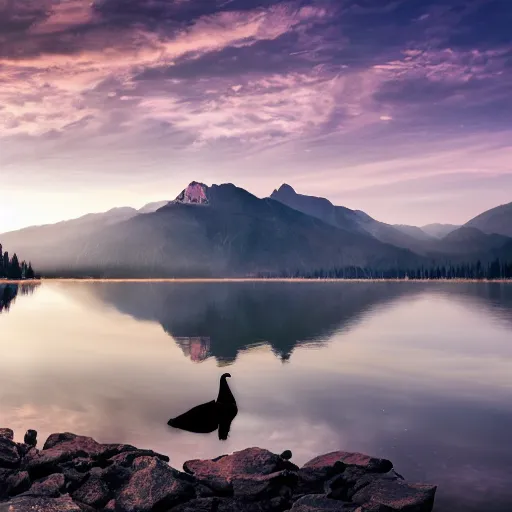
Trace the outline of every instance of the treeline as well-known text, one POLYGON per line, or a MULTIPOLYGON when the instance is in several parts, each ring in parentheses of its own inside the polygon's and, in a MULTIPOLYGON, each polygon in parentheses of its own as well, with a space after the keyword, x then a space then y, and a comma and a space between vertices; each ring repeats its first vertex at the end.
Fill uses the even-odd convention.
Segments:
POLYGON ((20 262, 15 252, 11 259, 7 251, 3 252, 1 243, 0 245, 0 279, 34 279, 36 276, 31 264, 24 261, 20 262))
POLYGON ((256 275, 260 278, 291 278, 314 279, 396 279, 423 280, 447 280, 458 279, 483 280, 512 279, 512 262, 505 262, 498 259, 485 264, 480 261, 467 264, 459 264, 433 265, 429 267, 423 266, 417 268, 380 270, 376 270, 371 268, 352 266, 338 268, 320 269, 309 271, 302 270, 293 272, 261 272, 256 275))

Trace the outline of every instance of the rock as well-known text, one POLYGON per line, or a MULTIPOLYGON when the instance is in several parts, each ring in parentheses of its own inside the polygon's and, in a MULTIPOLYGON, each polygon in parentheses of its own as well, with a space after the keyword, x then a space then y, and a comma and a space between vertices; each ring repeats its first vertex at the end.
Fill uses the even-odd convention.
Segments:
POLYGON ((218 508, 220 503, 221 498, 211 497, 206 498, 200 498, 189 501, 185 503, 172 508, 170 512, 210 512, 214 511, 218 512, 218 508))
POLYGON ((114 464, 102 470, 99 474, 100 478, 105 482, 109 489, 113 490, 117 490, 124 486, 124 485, 130 478, 133 472, 131 468, 127 468, 116 464, 114 464))
POLYGON ((392 468, 391 462, 357 453, 335 452, 314 458, 300 469, 289 461, 293 454, 288 450, 279 455, 257 448, 251 448, 209 460, 192 460, 184 464, 184 474, 167 465, 168 457, 149 450, 141 450, 130 445, 117 444, 101 445, 91 438, 68 433, 51 434, 41 451, 36 450, 37 432, 28 430, 24 443, 14 443, 10 429, 2 429, 0 437, 0 512, 169 512, 282 512, 290 509, 296 512, 336 511, 355 512, 431 512, 437 487, 427 485, 407 484, 392 468))
POLYGON ((80 507, 72 501, 71 497, 65 496, 59 498, 33 497, 25 496, 15 498, 7 503, 0 503, 0 512, 81 512, 80 507))
POLYGON ((234 499, 226 499, 220 502, 218 509, 218 512, 281 512, 290 508, 290 505, 287 501, 280 497, 276 497, 269 500, 261 501, 253 503, 247 503, 246 501, 234 499))
POLYGON ((91 438, 86 437, 77 435, 72 433, 67 432, 65 433, 55 433, 50 435, 45 442, 43 446, 43 450, 48 450, 54 448, 58 446, 66 445, 70 443, 79 443, 85 445, 90 445, 99 446, 99 444, 91 438))
POLYGON ((327 481, 343 473, 347 470, 350 477, 353 481, 365 474, 370 472, 383 473, 389 472, 392 468, 392 463, 385 459, 381 459, 370 457, 364 454, 338 451, 317 457, 306 463, 299 471, 299 484, 296 490, 297 494, 305 494, 320 493, 324 492, 324 488, 327 481), (355 473, 356 478, 349 473, 355 473))
POLYGON ((65 484, 65 479, 64 475, 60 474, 53 474, 49 476, 37 481, 33 483, 29 490, 24 495, 37 496, 56 497, 60 496, 61 492, 64 488, 65 484))
POLYGON ((290 460, 292 457, 293 456, 291 451, 289 450, 285 450, 285 451, 281 453, 280 457, 285 460, 290 460))
POLYGON ((291 509, 292 512, 354 512, 356 507, 354 505, 330 499, 321 494, 312 494, 301 497, 294 503, 291 509))
POLYGON ((319 470, 325 470, 329 468, 334 468, 337 464, 341 463, 345 466, 356 466, 368 472, 385 473, 389 472, 393 467, 393 465, 389 460, 371 457, 365 454, 339 451, 329 453, 315 458, 306 463, 303 467, 304 468, 319 470))
POLYGON ((214 491, 209 487, 200 483, 197 483, 195 487, 196 498, 207 498, 214 497, 215 495, 214 491))
POLYGON ((387 511, 400 512, 430 512, 433 507, 436 489, 436 486, 421 484, 410 484, 397 480, 390 480, 377 478, 354 494, 352 501, 357 504, 366 505, 363 508, 379 507, 387 511))
POLYGON ((71 494, 82 485, 82 484, 88 477, 88 473, 81 473, 71 468, 64 468, 62 472, 65 478, 66 484, 66 489, 67 493, 71 494))
MULTIPOLYGON (((101 457, 106 459, 108 453, 108 464, 113 462, 127 467, 132 465, 134 460, 140 457, 155 457, 165 462, 169 462, 169 457, 155 452, 151 450, 143 450, 135 448, 132 450, 128 450, 112 452, 107 452, 101 457)), ((117 450, 123 449, 120 447, 127 447, 130 445, 115 445, 117 450)))
POLYGON ((24 492, 28 490, 31 485, 31 481, 28 472, 24 471, 16 472, 9 476, 6 481, 7 487, 7 494, 10 496, 15 496, 24 492))
POLYGON ((232 479, 231 483, 233 487, 233 493, 235 497, 240 497, 251 501, 269 499, 279 496, 286 496, 291 499, 291 488, 296 486, 298 478, 296 473, 287 470, 283 470, 269 475, 247 475, 240 477, 236 477, 232 479))
POLYGON ((0 468, 15 468, 19 466, 21 458, 16 445, 12 440, 7 437, 0 437, 0 468))
POLYGON ((141 457, 134 460, 132 468, 134 472, 125 486, 116 498, 116 509, 126 512, 149 512, 156 507, 166 509, 195 497, 194 486, 180 478, 180 473, 169 466, 159 459, 150 457, 141 457))
POLYGON ((194 475, 198 480, 206 482, 214 480, 220 482, 231 483, 233 479, 244 479, 252 475, 264 476, 284 470, 298 470, 297 466, 266 450, 258 448, 250 448, 211 460, 193 460, 185 462, 184 467, 185 472, 194 475))
POLYGON ((14 433, 12 429, 6 428, 0 428, 0 438, 3 438, 13 441, 14 437, 14 433))
POLYGON ((233 500, 230 501, 230 507, 236 507, 243 501, 246 507, 252 506, 248 502, 270 502, 276 497, 283 507, 287 504, 291 506, 292 489, 297 484, 298 478, 295 470, 298 470, 297 466, 268 451, 257 448, 251 448, 212 460, 197 460, 189 461, 184 464, 184 469, 198 479, 201 485, 208 487, 216 496, 234 496, 237 505, 233 505, 233 500))
POLYGON ((342 474, 338 475, 326 482, 324 489, 327 494, 327 497, 335 499, 347 501, 351 500, 353 495, 361 489, 372 482, 376 479, 397 480, 399 477, 393 470, 385 474, 367 473, 362 468, 355 466, 348 466, 342 474))
POLYGON ((101 508, 109 502, 112 496, 106 482, 101 478, 101 474, 91 473, 85 481, 77 490, 72 493, 72 497, 74 500, 95 508, 101 508))
POLYGON ((119 444, 108 444, 102 445, 90 437, 80 436, 70 433, 58 433, 50 435, 43 447, 43 451, 47 451, 51 450, 63 452, 74 457, 86 457, 95 460, 107 460, 119 454, 132 452, 138 454, 137 456, 154 456, 166 462, 170 461, 167 456, 148 450, 141 450, 131 445, 119 444))
POLYGON ((74 500, 73 500, 79 507, 81 511, 82 512, 97 512, 97 509, 94 508, 81 502, 74 500))
POLYGON ((35 453, 36 448, 27 444, 23 443, 17 443, 17 447, 18 451, 19 454, 22 459, 26 457, 29 453, 35 453))
POLYGON ((192 500, 171 509, 170 512, 281 512, 289 508, 285 502, 280 498, 275 498, 271 500, 253 503, 249 503, 235 498, 225 498, 215 497, 213 498, 203 498, 192 500))
POLYGON ((15 471, 8 469, 0 469, 0 502, 2 499, 6 499, 9 495, 8 490, 9 492, 9 487, 7 483, 8 478, 15 474, 15 471))
POLYGON ((62 472, 61 464, 72 459, 73 454, 58 450, 59 449, 51 449, 38 452, 39 451, 34 451, 28 454, 25 458, 25 466, 30 475, 34 479, 41 478, 52 474, 62 472))
POLYGON ((103 512, 115 512, 116 508, 116 504, 115 500, 110 500, 105 507, 104 506, 103 512))
POLYGON ((24 438, 24 443, 30 446, 35 447, 37 444, 37 431, 33 430, 28 430, 25 435, 24 438))

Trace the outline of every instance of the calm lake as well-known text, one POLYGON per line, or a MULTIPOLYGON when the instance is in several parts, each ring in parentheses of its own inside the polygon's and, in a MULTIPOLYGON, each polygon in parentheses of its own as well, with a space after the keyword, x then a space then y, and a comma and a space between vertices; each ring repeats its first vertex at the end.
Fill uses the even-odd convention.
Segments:
POLYGON ((512 284, 445 283, 272 283, 83 283, 45 282, 30 292, 20 293, 0 314, 0 426, 15 428, 18 441, 29 427, 38 430, 40 445, 51 432, 69 431, 93 437, 101 442, 124 442, 168 454, 175 468, 190 458, 208 458, 256 445, 278 453, 291 449, 298 465, 317 455, 334 450, 360 451, 393 460, 396 470, 410 480, 439 484, 435 511, 464 511, 511 512, 512 502, 512 284), (219 441, 216 433, 201 436, 169 428, 166 421, 191 407, 216 398, 220 374, 231 372, 229 383, 240 407, 227 441, 219 441))

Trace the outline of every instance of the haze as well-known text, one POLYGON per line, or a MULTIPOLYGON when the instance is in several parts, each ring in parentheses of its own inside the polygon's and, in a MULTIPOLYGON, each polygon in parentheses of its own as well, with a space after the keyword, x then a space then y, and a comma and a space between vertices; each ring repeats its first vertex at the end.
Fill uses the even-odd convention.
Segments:
POLYGON ((151 201, 174 198, 192 180, 214 183, 232 182, 262 197, 284 182, 292 184, 298 192, 327 197, 334 203, 365 211, 381 221, 422 225, 433 222, 462 223, 488 208, 511 201, 512 179, 512 5, 507 0, 338 0, 334 1, 216 0, 123 1, 119 0, 0 0, 0 233, 29 225, 53 222, 119 206, 139 207, 151 201))

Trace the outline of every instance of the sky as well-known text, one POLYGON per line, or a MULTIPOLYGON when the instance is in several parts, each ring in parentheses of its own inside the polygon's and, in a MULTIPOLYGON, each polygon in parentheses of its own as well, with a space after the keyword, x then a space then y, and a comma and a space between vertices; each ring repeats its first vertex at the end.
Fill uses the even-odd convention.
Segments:
POLYGON ((207 184, 232 182, 263 198, 285 181, 301 193, 326 197, 334 203, 363 211, 384 222, 421 225, 433 222, 462 223, 489 208, 512 201, 512 4, 509 0, 135 0, 0 0, 0 233, 29 225, 49 223, 119 206, 139 207, 151 201, 173 199, 193 179, 207 184))

